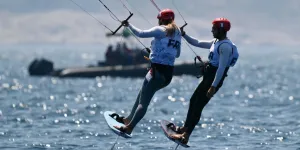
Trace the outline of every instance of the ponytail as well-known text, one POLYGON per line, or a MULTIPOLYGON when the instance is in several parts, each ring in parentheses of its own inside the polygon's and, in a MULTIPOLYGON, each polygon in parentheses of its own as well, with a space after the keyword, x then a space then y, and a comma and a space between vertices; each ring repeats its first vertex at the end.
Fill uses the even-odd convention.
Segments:
POLYGON ((167 34, 166 35, 170 37, 173 36, 174 36, 175 33, 177 29, 178 31, 178 28, 174 21, 170 22, 170 23, 166 25, 166 30, 167 34))

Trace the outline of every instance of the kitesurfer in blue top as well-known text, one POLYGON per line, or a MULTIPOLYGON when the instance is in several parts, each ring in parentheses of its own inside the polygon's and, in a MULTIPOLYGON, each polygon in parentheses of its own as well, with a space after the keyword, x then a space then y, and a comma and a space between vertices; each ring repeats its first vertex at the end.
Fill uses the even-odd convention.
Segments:
POLYGON ((119 115, 115 114, 117 121, 125 124, 125 126, 114 126, 119 130, 130 135, 133 130, 137 124, 145 115, 149 104, 156 91, 157 91, 167 86, 171 82, 173 75, 173 71, 175 59, 180 56, 181 48, 181 34, 180 30, 177 26, 174 21, 175 16, 174 12, 170 9, 162 9, 157 16, 159 25, 152 28, 148 30, 141 30, 126 21, 123 21, 122 24, 130 29, 135 36, 142 38, 154 38, 151 43, 151 48, 150 52, 149 59, 151 63, 151 68, 148 73, 147 73, 141 89, 140 90, 134 105, 129 116, 125 117, 120 117, 119 115))
POLYGON ((182 127, 177 127, 173 126, 175 131, 179 134, 172 134, 171 137, 177 140, 180 140, 183 144, 187 144, 190 136, 195 127, 198 123, 200 119, 202 111, 205 106, 213 96, 221 87, 229 69, 235 65, 239 56, 238 50, 236 45, 227 37, 227 32, 231 29, 231 24, 229 20, 225 18, 216 18, 212 23, 212 32, 214 39, 210 41, 204 41, 198 40, 186 34, 182 29, 181 31, 182 35, 191 45, 202 48, 211 50, 208 57, 208 62, 204 70, 203 79, 194 92, 190 100, 189 108, 184 126, 182 127))

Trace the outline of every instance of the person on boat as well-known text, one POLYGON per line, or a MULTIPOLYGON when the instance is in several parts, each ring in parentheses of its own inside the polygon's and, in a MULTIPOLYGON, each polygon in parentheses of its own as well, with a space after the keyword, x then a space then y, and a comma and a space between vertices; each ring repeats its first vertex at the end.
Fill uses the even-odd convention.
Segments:
POLYGON ((114 64, 114 57, 113 46, 111 45, 110 44, 107 48, 105 55, 106 60, 105 58, 105 60, 108 65, 110 65, 114 64))
POLYGON ((151 69, 147 73, 134 105, 129 116, 125 117, 121 117, 117 115, 116 119, 117 121, 125 124, 125 126, 115 126, 115 128, 127 134, 131 134, 133 130, 139 121, 143 118, 146 113, 149 104, 156 91, 157 91, 167 86, 171 81, 173 76, 173 72, 175 59, 180 56, 181 48, 181 34, 180 30, 177 26, 174 21, 175 16, 174 12, 170 9, 164 9, 157 15, 158 21, 158 25, 148 30, 142 30, 137 28, 131 24, 126 21, 123 21, 122 24, 130 29, 132 33, 141 38, 154 38, 151 43, 151 49, 149 57, 151 65, 151 69))
POLYGON ((231 29, 231 24, 229 20, 225 18, 215 18, 212 23, 212 32, 214 39, 210 41, 201 41, 189 36, 181 29, 182 36, 187 40, 187 42, 194 46, 210 50, 208 58, 208 62, 205 69, 202 81, 198 86, 191 97, 188 111, 184 126, 182 127, 177 127, 173 126, 173 129, 178 133, 170 136, 174 139, 180 141, 184 144, 187 144, 190 136, 195 127, 198 123, 200 119, 202 111, 205 106, 213 96, 221 87, 228 72, 229 68, 234 66, 238 59, 239 55, 237 47, 227 36, 227 32, 231 29))
POLYGON ((125 42, 122 44, 123 56, 126 61, 125 60, 125 64, 130 65, 134 65, 134 58, 133 51, 132 50, 128 48, 127 44, 125 42))

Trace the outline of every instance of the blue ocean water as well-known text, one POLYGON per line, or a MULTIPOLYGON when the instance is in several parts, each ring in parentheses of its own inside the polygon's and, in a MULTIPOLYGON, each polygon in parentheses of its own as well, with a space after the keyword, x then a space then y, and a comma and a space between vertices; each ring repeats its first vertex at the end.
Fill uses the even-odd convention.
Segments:
MULTIPOLYGON (((117 136, 108 128, 103 116, 103 112, 109 110, 115 111, 124 115, 128 114, 133 104, 143 80, 142 78, 123 78, 99 77, 90 79, 42 77, 32 77, 28 75, 27 68, 29 64, 34 58, 43 57, 54 61, 56 68, 64 67, 83 66, 90 64, 96 64, 96 60, 103 59, 104 50, 96 46, 79 46, 77 47, 41 45, 37 46, 4 46, 0 48, 0 150, 17 150, 21 149, 36 150, 40 149, 91 150, 101 150, 110 149, 117 136)), ((190 150, 209 149, 243 149, 247 150, 260 149, 264 150, 273 149, 291 150, 300 149, 300 81, 299 77, 300 71, 300 52, 291 49, 269 48, 242 48, 241 56, 235 68, 231 69, 223 87, 214 97, 204 109, 201 120, 191 136, 189 143, 191 147, 190 150)), ((174 77, 170 85, 156 93, 143 120, 139 123, 134 131, 132 139, 119 139, 115 149, 131 150, 174 149, 176 145, 165 137, 160 127, 159 121, 163 119, 169 120, 181 125, 185 119, 190 97, 200 81, 196 77, 186 75, 174 77)), ((193 58, 193 54, 187 50, 183 52, 183 60, 193 58)), ((202 55, 207 56, 204 52, 196 50, 202 55)))

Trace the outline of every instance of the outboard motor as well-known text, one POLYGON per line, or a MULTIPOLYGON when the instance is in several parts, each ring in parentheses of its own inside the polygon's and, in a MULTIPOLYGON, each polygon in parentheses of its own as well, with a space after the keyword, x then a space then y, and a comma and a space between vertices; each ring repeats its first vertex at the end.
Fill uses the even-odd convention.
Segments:
POLYGON ((32 62, 30 64, 28 68, 29 74, 32 75, 50 75, 52 71, 53 73, 54 67, 53 62, 50 61, 43 58, 39 59, 36 59, 32 62))

